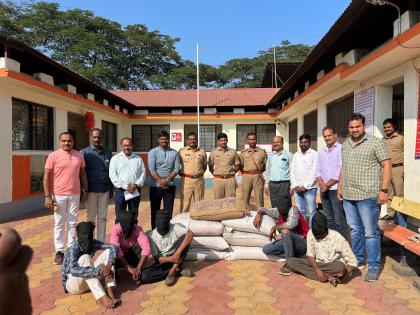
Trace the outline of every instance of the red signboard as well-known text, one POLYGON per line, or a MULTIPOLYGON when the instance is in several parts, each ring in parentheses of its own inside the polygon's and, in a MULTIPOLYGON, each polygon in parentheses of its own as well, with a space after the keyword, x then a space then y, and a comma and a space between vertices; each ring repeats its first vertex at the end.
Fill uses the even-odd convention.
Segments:
POLYGON ((415 147, 415 159, 420 159, 420 99, 419 97, 418 109, 417 126, 416 142, 415 147))
POLYGON ((180 132, 172 132, 171 135, 171 141, 174 142, 182 142, 182 133, 180 132))

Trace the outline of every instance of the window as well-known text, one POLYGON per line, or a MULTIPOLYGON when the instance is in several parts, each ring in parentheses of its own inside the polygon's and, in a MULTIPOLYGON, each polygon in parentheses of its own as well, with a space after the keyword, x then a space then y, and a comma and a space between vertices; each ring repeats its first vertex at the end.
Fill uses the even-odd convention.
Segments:
MULTIPOLYGON (((205 149, 206 152, 210 152, 214 148, 218 146, 217 135, 222 132, 222 124, 217 124, 215 125, 200 125, 200 139, 199 143, 200 147, 205 149)), ((187 146, 187 135, 189 132, 193 132, 197 133, 197 125, 184 125, 184 145, 187 146)))
POLYGON ((238 124, 236 130, 237 128, 236 137, 236 149, 239 151, 245 148, 246 141, 246 137, 249 132, 256 132, 257 136, 257 144, 271 144, 273 138, 276 134, 276 124, 257 124, 259 125, 251 124, 238 124))
POLYGON ((113 123, 105 121, 102 121, 103 140, 103 144, 105 147, 110 149, 111 151, 116 152, 117 150, 117 125, 113 123))
POLYGON ((289 122, 289 151, 292 153, 296 153, 297 151, 297 134, 298 124, 297 119, 293 120, 294 121, 289 122))
POLYGON ((305 134, 309 134, 311 138, 311 148, 315 150, 317 150, 317 131, 318 133, 317 126, 317 110, 314 111, 309 113, 305 115, 304 116, 304 132, 305 134))
POLYGON ((139 152, 147 152, 158 145, 158 135, 160 131, 165 130, 168 132, 170 131, 170 125, 132 125, 132 136, 134 144, 134 151, 139 152))
POLYGON ((12 146, 13 150, 53 150, 53 112, 52 108, 16 99, 12 99, 12 146))
POLYGON ((349 117, 353 114, 354 110, 354 96, 352 93, 351 95, 335 101, 327 105, 327 126, 331 127, 335 129, 337 133, 339 142, 342 144, 348 135, 348 121, 349 117))

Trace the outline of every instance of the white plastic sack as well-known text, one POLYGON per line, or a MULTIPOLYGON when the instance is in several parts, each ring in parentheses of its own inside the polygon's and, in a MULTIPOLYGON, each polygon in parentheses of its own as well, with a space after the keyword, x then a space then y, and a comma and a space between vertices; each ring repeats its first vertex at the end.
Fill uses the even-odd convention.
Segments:
POLYGON ((190 249, 186 256, 185 260, 190 261, 209 261, 226 260, 224 259, 229 260, 231 253, 230 251, 218 251, 209 249, 205 249, 193 248, 191 249, 190 249))
POLYGON ((178 223, 182 223, 187 228, 192 231, 194 235, 199 236, 221 236, 223 233, 224 227, 222 223, 218 221, 191 220, 189 212, 185 212, 177 215, 171 219, 172 224, 178 223))
POLYGON ((256 229, 253 224, 254 219, 258 211, 252 211, 243 218, 236 219, 224 220, 222 222, 225 226, 233 229, 233 230, 251 233, 261 234, 267 236, 269 236, 270 231, 273 226, 277 225, 277 221, 267 215, 263 215, 261 225, 259 229, 256 229))
POLYGON ((194 236, 190 246, 192 248, 200 248, 211 249, 215 250, 222 251, 229 249, 229 244, 225 241, 223 237, 219 236, 194 236))
POLYGON ((254 247, 262 247, 267 244, 271 243, 269 237, 264 235, 239 231, 236 231, 230 228, 226 228, 223 234, 223 237, 229 245, 241 246, 254 247))
POLYGON ((280 258, 280 256, 269 255, 265 255, 263 252, 261 247, 253 247, 235 246, 231 246, 232 253, 230 254, 228 258, 225 259, 230 260, 260 260, 273 261, 284 262, 285 260, 284 258, 280 258))

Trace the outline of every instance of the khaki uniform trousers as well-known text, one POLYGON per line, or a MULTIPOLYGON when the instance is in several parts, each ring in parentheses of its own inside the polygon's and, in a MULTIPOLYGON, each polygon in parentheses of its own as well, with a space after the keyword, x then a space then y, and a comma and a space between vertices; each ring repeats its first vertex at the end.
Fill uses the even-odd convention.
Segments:
POLYGON ((387 212, 388 216, 389 216, 393 217, 395 214, 395 210, 390 207, 391 205, 391 201, 394 196, 401 197, 405 196, 404 195, 404 168, 403 166, 399 166, 397 167, 393 167, 392 170, 392 175, 391 182, 390 182, 388 194, 389 198, 387 212))
POLYGON ((254 194, 256 199, 256 206, 259 207, 264 207, 264 183, 261 178, 259 174, 243 174, 242 177, 242 182, 243 196, 245 205, 248 205, 249 203, 250 198, 252 190, 254 190, 254 194))
POLYGON ((236 181, 235 176, 231 178, 224 179, 220 178, 213 178, 213 184, 212 182, 214 197, 216 199, 220 199, 230 197, 235 197, 236 191, 236 181))
POLYGON ((185 177, 181 177, 180 196, 180 212, 189 212, 191 204, 191 200, 194 196, 194 202, 199 201, 204 199, 204 177, 194 179, 185 177))

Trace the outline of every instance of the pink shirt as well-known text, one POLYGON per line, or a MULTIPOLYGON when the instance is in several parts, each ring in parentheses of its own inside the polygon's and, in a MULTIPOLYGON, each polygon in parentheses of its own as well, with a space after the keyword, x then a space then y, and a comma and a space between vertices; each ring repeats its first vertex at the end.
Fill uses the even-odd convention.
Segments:
POLYGON ((124 252, 127 252, 134 244, 136 239, 141 249, 141 256, 149 256, 151 253, 150 244, 148 238, 140 227, 136 225, 130 236, 129 236, 127 240, 124 237, 120 224, 115 224, 112 228, 110 232, 110 238, 109 243, 118 246, 118 250, 117 259, 118 259, 124 256, 124 252))
POLYGON ((79 151, 71 150, 70 152, 60 149, 49 154, 49 155, 46 161, 45 168, 53 171, 53 182, 52 193, 55 195, 75 195, 80 194, 80 169, 85 167, 85 162, 83 156, 79 151))

